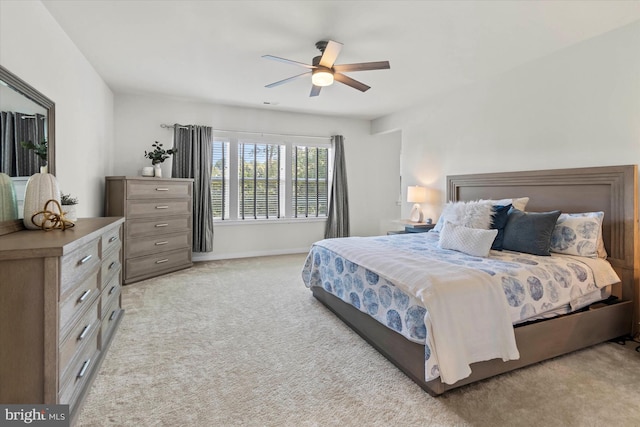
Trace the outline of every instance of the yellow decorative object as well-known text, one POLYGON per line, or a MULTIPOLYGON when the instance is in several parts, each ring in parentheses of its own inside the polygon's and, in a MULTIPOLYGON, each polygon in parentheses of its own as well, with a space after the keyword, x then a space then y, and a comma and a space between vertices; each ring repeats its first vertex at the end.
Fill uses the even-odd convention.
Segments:
POLYGON ((42 228, 45 231, 49 231, 55 229, 61 229, 64 231, 65 229, 75 227, 74 223, 66 219, 62 210, 60 203, 56 199, 51 199, 46 202, 43 210, 34 214, 31 218, 31 222, 38 227, 42 228), (48 210, 49 204, 53 204, 61 214, 48 210), (40 224, 36 222, 36 218, 41 215, 42 222, 40 224))

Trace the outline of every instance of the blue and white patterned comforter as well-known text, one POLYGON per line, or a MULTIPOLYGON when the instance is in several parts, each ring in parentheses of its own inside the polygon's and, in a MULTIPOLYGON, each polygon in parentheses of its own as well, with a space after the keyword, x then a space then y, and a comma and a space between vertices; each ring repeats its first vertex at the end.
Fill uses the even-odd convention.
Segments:
POLYGON ((368 315, 412 341, 425 345, 425 369, 427 381, 438 378, 440 374, 437 352, 428 336, 428 313, 422 300, 397 277, 388 277, 377 270, 375 265, 360 266, 345 257, 359 240, 366 243, 362 247, 369 247, 373 243, 388 254, 389 259, 411 258, 411 269, 420 268, 428 269, 430 262, 447 262, 453 270, 457 266, 470 267, 485 274, 494 284, 502 289, 511 320, 513 324, 539 317, 568 305, 575 310, 601 299, 601 289, 620 280, 605 260, 559 255, 543 257, 507 251, 492 251, 487 258, 470 256, 460 252, 442 249, 437 246, 438 233, 414 233, 407 234, 361 238, 331 239, 314 243, 306 260, 302 274, 305 285, 310 288, 318 286, 368 315), (340 250, 340 241, 349 240, 350 249, 340 250))

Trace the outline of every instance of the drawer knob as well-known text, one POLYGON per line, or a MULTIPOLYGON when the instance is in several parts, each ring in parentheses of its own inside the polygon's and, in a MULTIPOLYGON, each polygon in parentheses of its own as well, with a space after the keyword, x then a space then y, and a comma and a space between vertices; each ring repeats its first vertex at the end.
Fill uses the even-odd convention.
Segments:
POLYGON ((91 292, 91 291, 89 288, 87 291, 86 289, 78 299, 77 302, 84 302, 88 296, 91 292))
POLYGON ((81 259, 78 263, 78 265, 80 265, 84 264, 89 261, 92 257, 92 255, 90 254, 81 259))
POLYGON ((169 259, 164 259, 156 261, 156 264, 160 264, 165 263, 169 261, 169 259))
POLYGON ((169 191, 169 188, 163 188, 160 187, 156 188, 156 191, 169 191))
POLYGON ((108 268, 109 270, 115 267, 116 265, 117 267, 117 262, 115 261, 113 261, 109 266, 108 268))
POLYGON ((160 242, 156 242, 155 245, 158 246, 164 245, 168 244, 168 241, 162 241, 160 242))
POLYGON ((166 205, 159 205, 161 206, 156 206, 156 209, 167 209, 170 207, 166 205))
POLYGON ((160 223, 162 224, 157 224, 154 226, 158 228, 162 227, 166 227, 170 224, 166 223, 160 223))
POLYGON ((91 359, 89 359, 84 362, 80 371, 77 376, 77 378, 82 378, 85 374, 88 368, 91 361, 91 359))
POLYGON ((109 295, 110 295, 115 291, 116 287, 117 286, 112 286, 109 291, 108 294, 109 295))
POLYGON ((117 312, 117 310, 113 310, 109 318, 109 321, 112 321, 114 319, 117 312))
POLYGON ((84 327, 77 339, 79 341, 85 338, 87 334, 91 328, 91 324, 89 324, 84 327))
POLYGON ((111 243, 117 240, 117 237, 116 236, 112 236, 108 241, 110 243, 111 243))

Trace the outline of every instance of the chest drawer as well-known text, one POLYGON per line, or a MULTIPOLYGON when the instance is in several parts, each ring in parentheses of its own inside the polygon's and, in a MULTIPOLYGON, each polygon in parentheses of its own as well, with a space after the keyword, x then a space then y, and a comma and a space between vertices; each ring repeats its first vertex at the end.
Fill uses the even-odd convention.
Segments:
POLYGON ((107 282, 111 281, 114 276, 117 275, 121 268, 120 257, 120 251, 116 250, 108 254, 104 260, 101 267, 101 277, 103 288, 107 282))
POLYGON ((191 198, 191 182, 185 181, 161 181, 157 182, 151 181, 128 180, 126 184, 127 192, 127 199, 160 199, 183 198, 191 198))
POLYGON ((101 240, 101 253, 104 255, 108 253, 109 251, 114 250, 121 245, 121 239, 120 235, 121 231, 121 227, 115 227, 110 230, 104 234, 101 240))
POLYGON ((191 247, 190 236, 185 233, 179 233, 177 234, 153 236, 142 238, 131 239, 125 251, 125 255, 127 258, 153 254, 183 248, 191 247))
POLYGON ((127 238, 132 238, 152 235, 173 233, 178 232, 189 232, 191 229, 191 215, 181 215, 183 216, 165 217, 158 219, 136 219, 130 220, 125 223, 125 232, 127 238))
POLYGON ((190 248, 186 248, 173 251, 157 254, 128 259, 126 260, 126 275, 129 280, 140 276, 155 275, 167 271, 171 271, 180 267, 184 267, 192 265, 191 258, 191 252, 190 248))
POLYGON ((133 218, 148 217, 152 216, 157 217, 175 215, 187 215, 191 214, 191 199, 167 199, 165 200, 136 200, 128 201, 126 209, 128 218, 133 218))
POLYGON ((59 322, 60 328, 60 336, 64 337, 72 327, 73 320, 79 316, 81 312, 95 301, 99 294, 98 270, 94 272, 75 288, 70 294, 67 299, 60 303, 60 318, 59 322))
POLYGON ((114 293, 115 298, 110 301, 109 305, 105 307, 104 312, 103 310, 104 315, 101 321, 101 333, 103 341, 108 340, 113 332, 116 324, 116 320, 121 312, 121 308, 119 303, 120 293, 119 289, 115 295, 114 293))
POLYGON ((61 300, 65 298, 68 292, 72 292, 73 289, 84 276, 93 270, 97 270, 100 260, 99 251, 100 239, 95 239, 89 243, 66 255, 61 258, 61 274, 60 297, 61 300))
POLYGON ((59 395, 59 402, 62 404, 71 404, 70 410, 73 410, 74 405, 83 385, 88 379, 97 361, 99 353, 98 339, 100 327, 95 329, 88 339, 87 344, 75 356, 69 364, 68 368, 60 379, 61 388, 59 395))
POLYGON ((100 318, 104 318, 104 317, 107 312, 108 308, 114 300, 118 300, 118 296, 120 292, 121 287, 119 277, 114 277, 110 283, 106 286, 101 296, 101 305, 100 318))
POLYGON ((100 325, 99 312, 99 305, 97 300, 81 319, 75 325, 71 330, 69 334, 60 346, 59 352, 60 356, 59 363, 61 378, 67 369, 70 361, 73 357, 86 342, 100 325))

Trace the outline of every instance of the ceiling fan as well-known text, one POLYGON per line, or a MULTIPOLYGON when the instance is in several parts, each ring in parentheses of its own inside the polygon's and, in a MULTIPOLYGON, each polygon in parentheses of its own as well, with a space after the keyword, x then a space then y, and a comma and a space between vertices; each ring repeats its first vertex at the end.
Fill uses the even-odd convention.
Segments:
POLYGON ((312 65, 270 55, 264 55, 263 58, 274 60, 299 66, 310 70, 301 74, 266 85, 265 87, 270 88, 284 84, 305 76, 311 75, 313 84, 310 95, 311 97, 318 96, 322 87, 331 85, 334 80, 364 92, 371 88, 370 87, 343 74, 343 72, 364 71, 370 70, 389 69, 390 65, 388 61, 384 61, 360 63, 336 65, 335 62, 343 46, 341 43, 330 40, 328 41, 319 41, 314 45, 320 50, 321 55, 313 58, 312 65))

